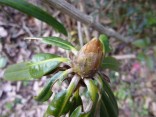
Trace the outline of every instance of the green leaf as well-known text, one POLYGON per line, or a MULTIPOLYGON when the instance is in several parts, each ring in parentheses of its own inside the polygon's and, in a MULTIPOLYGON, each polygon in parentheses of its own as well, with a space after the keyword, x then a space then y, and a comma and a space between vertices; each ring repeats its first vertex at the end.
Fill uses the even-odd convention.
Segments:
POLYGON ((103 101, 104 100, 101 100, 100 111, 100 117, 104 117, 102 116, 107 117, 112 117, 110 116, 109 115, 107 111, 107 109, 103 101))
POLYGON ((79 107, 77 107, 71 115, 70 117, 80 117, 82 108, 80 105, 79 107))
POLYGON ((48 73, 57 67, 58 67, 58 65, 62 62, 68 61, 68 59, 66 58, 62 58, 55 55, 50 54, 46 53, 42 54, 39 54, 34 56, 32 60, 32 63, 29 70, 30 73, 33 78, 39 78, 48 73))
POLYGON ((73 112, 70 117, 91 117, 89 116, 90 114, 88 111, 87 113, 81 112, 82 110, 82 106, 78 106, 73 112))
POLYGON ((79 89, 77 89, 74 94, 72 101, 72 105, 73 105, 70 111, 70 115, 78 106, 82 106, 83 104, 82 100, 79 94, 79 89))
POLYGON ((146 47, 150 44, 150 40, 148 39, 141 39, 134 41, 132 44, 137 47, 141 48, 145 48, 146 47))
POLYGON ((118 71, 120 66, 120 63, 113 57, 108 57, 110 56, 106 57, 105 57, 102 62, 101 66, 103 67, 101 68, 113 70, 115 71, 118 71))
POLYGON ((142 51, 141 53, 138 53, 137 58, 137 59, 141 61, 145 61, 145 55, 142 51))
POLYGON ((103 50, 105 53, 109 53, 111 50, 111 49, 108 38, 106 35, 102 34, 101 34, 99 38, 101 42, 103 45, 103 50))
POLYGON ((85 79, 84 81, 87 87, 90 97, 93 102, 93 105, 91 111, 91 115, 95 116, 96 112, 96 110, 97 106, 96 108, 98 101, 99 97, 98 90, 97 86, 94 84, 93 80, 89 79, 85 79))
POLYGON ((34 56, 32 62, 24 62, 9 66, 6 70, 4 74, 4 79, 12 81, 25 80, 32 80, 34 78, 38 78, 42 77, 42 76, 56 68, 61 62, 69 61, 68 60, 67 58, 57 57, 56 55, 46 54, 39 54, 34 56))
POLYGON ((102 100, 104 105, 103 106, 105 105, 106 108, 109 116, 111 115, 111 117, 118 117, 118 108, 116 100, 112 91, 110 88, 110 87, 106 81, 102 78, 101 77, 101 76, 97 77, 96 79, 100 85, 101 87, 102 100))
POLYGON ((102 99, 107 109, 107 111, 109 114, 110 115, 112 116, 110 117, 118 117, 118 112, 116 108, 115 107, 115 106, 110 98, 110 97, 107 92, 103 89, 101 93, 102 93, 102 99))
POLYGON ((66 50, 71 50, 76 51, 75 47, 69 42, 61 38, 57 37, 43 37, 42 40, 43 42, 51 45, 57 46, 66 50))
POLYGON ((21 62, 23 63, 14 64, 16 65, 11 65, 5 70, 4 77, 5 80, 15 81, 24 80, 32 80, 33 79, 29 72, 29 67, 31 64, 31 62, 21 62))
POLYGON ((116 99, 108 83, 102 78, 101 79, 101 80, 103 84, 103 89, 106 91, 110 98, 113 103, 114 106, 115 104, 115 106, 118 114, 118 107, 116 99))
POLYGON ((32 37, 27 38, 25 39, 34 39, 42 41, 44 43, 51 45, 57 46, 66 50, 69 50, 73 52, 74 53, 78 52, 77 51, 75 47, 69 42, 68 41, 58 37, 44 37, 38 38, 34 37, 36 38, 32 37))
POLYGON ((147 67, 151 70, 155 69, 154 68, 154 61, 151 56, 146 56, 145 60, 146 62, 147 67))
POLYGON ((150 70, 153 70, 154 66, 154 61, 151 56, 146 55, 143 53, 139 53, 137 57, 140 61, 145 61, 147 66, 150 70))
POLYGON ((60 32, 66 35, 67 35, 67 32, 64 26, 53 17, 48 13, 40 8, 32 4, 31 4, 24 0, 0 0, 0 4, 9 6, 16 9, 20 11, 36 18, 50 25, 55 29, 60 32))
POLYGON ((148 22, 148 27, 150 27, 156 25, 156 19, 155 21, 156 17, 156 16, 151 15, 152 16, 150 16, 147 18, 148 22))
POLYGON ((56 117, 60 117, 60 115, 66 114, 70 109, 71 105, 72 106, 70 101, 68 100, 63 108, 62 105, 65 103, 66 99, 67 91, 65 90, 66 91, 62 91, 57 94, 56 94, 54 98, 48 107, 47 111, 45 112, 49 115, 52 115, 56 117), (61 108, 62 110, 60 114, 60 112, 61 108))
POLYGON ((64 91, 57 94, 56 95, 48 107, 47 112, 46 110, 46 115, 52 115, 56 117, 60 117, 62 115, 67 113, 68 112, 69 112, 71 106, 72 108, 72 103, 70 101, 70 97, 71 97, 73 92, 77 86, 80 79, 79 77, 75 76, 71 79, 73 80, 71 81, 69 86, 67 90, 64 91))
POLYGON ((117 95, 118 99, 123 100, 125 100, 127 95, 127 90, 126 92, 125 88, 120 88, 118 91, 117 95))
POLYGON ((50 78, 44 87, 41 91, 38 96, 35 96, 35 100, 43 102, 46 101, 51 97, 52 93, 51 88, 57 80, 61 77, 63 76, 61 75, 65 72, 61 71, 57 73, 50 78))
POLYGON ((4 106, 5 108, 10 110, 11 111, 14 107, 14 103, 12 102, 6 102, 4 106))
POLYGON ((32 62, 39 62, 43 60, 51 58, 56 58, 61 56, 59 56, 54 54, 46 53, 41 53, 34 55, 32 58, 32 62))

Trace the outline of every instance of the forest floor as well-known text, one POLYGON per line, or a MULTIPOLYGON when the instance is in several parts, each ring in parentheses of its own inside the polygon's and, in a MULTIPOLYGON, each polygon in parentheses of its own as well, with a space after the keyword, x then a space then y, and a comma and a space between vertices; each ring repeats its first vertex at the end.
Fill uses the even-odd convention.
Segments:
MULTIPOLYGON (((46 81, 46 77, 35 81, 13 82, 5 81, 3 78, 3 74, 5 70, 9 65, 29 60, 34 54, 44 52, 52 53, 56 53, 62 55, 67 54, 63 50, 56 47, 50 46, 37 41, 32 41, 24 40, 25 37, 55 36, 60 36, 59 33, 55 32, 52 28, 43 23, 38 20, 23 14, 11 8, 5 7, 1 7, 0 10, 0 61, 1 65, 0 74, 0 117, 42 117, 46 109, 49 102, 45 103, 40 103, 36 102, 33 98, 39 91, 43 86, 46 81)), ((110 84, 112 88, 117 99, 120 111, 119 117, 156 117, 156 73, 148 68, 144 62, 139 62, 135 56, 136 52, 132 48, 124 44, 119 42, 114 39, 110 39, 110 43, 114 51, 110 54, 114 56, 120 61, 121 65, 119 72, 111 71, 106 71, 106 73, 110 78, 111 82, 110 84)), ((67 16, 59 16, 60 12, 56 11, 55 15, 60 18, 71 32, 72 36, 71 40, 74 44, 78 45, 79 43, 77 33, 77 22, 71 19, 67 16)), ((97 35, 97 31, 92 31, 90 37, 93 37, 97 35)), ((55 89, 57 91, 57 84, 55 89)), ((83 42, 86 43, 86 41, 83 42)))

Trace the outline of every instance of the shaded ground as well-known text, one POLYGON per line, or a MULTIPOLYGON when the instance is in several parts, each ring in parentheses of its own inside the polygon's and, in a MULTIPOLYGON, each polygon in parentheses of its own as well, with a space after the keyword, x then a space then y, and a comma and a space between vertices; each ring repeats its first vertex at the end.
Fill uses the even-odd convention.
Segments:
MULTIPOLYGON (((50 28, 50 27, 31 17, 29 17, 17 11, 7 7, 0 7, 0 53, 1 57, 0 62, 4 64, 0 70, 0 117, 42 117, 45 110, 47 106, 47 103, 38 103, 32 98, 37 94, 44 84, 46 80, 45 77, 38 81, 10 82, 3 80, 3 74, 5 69, 8 65, 28 60, 32 57, 33 54, 43 52, 56 53, 62 55, 67 54, 63 50, 50 46, 43 44, 37 41, 32 41, 24 40, 24 37, 41 36, 59 36, 59 34, 50 28)), ((120 110, 120 117, 156 117, 156 73, 154 73, 155 69, 151 70, 150 71, 145 62, 141 62, 137 60, 135 56, 139 50, 128 46, 122 43, 115 41, 115 39, 111 39, 111 43, 113 50, 110 54, 118 58, 121 63, 121 68, 119 72, 110 71, 104 71, 109 75, 111 79, 111 85, 115 95, 117 99, 120 110), (125 55, 129 55, 133 57, 125 57, 125 55)), ((56 16, 63 21, 71 32, 71 37, 70 41, 74 43, 75 45, 79 45, 77 33, 77 22, 71 19, 67 16, 63 16, 57 11, 53 10, 56 16)), ((89 30, 90 37, 93 37, 97 35, 97 32, 93 30, 89 30)), ((110 23, 109 19, 102 21, 105 23, 110 23)), ((86 31, 85 27, 83 25, 81 30, 86 31)), ((57 84, 55 91, 59 90, 57 84)), ((87 37, 87 32, 83 36, 87 37)), ((88 40, 85 38, 84 43, 88 40)), ((149 50, 148 53, 149 53, 153 50, 149 50)))

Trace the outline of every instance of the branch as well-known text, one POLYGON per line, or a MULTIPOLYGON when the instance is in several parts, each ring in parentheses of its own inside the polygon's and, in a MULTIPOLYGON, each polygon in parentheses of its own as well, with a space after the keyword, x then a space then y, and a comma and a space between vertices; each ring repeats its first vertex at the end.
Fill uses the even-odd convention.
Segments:
POLYGON ((131 41, 135 40, 129 37, 125 37, 117 32, 111 28, 104 26, 98 22, 96 22, 92 19, 94 18, 90 16, 83 13, 79 10, 75 8, 75 7, 64 0, 43 0, 45 4, 46 3, 48 5, 54 7, 52 8, 57 8, 59 10, 63 13, 67 14, 68 15, 76 20, 77 20, 93 28, 101 33, 106 34, 108 36, 113 37, 123 42, 128 43, 133 42, 131 41))

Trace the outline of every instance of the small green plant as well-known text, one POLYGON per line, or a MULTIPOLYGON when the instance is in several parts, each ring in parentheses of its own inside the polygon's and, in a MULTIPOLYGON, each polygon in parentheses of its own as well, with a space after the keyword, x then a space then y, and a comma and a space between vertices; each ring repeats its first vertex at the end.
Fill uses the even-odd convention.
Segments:
MULTIPOLYGON (((51 75, 47 82, 41 91, 38 95, 33 98, 38 101, 43 102, 47 101, 53 94, 54 96, 47 109, 44 116, 46 117, 51 115, 57 117, 68 114, 71 117, 98 117, 96 116, 102 117, 106 116, 107 117, 118 117, 118 108, 116 100, 112 91, 108 83, 109 78, 105 74, 101 73, 102 69, 107 69, 117 70, 120 64, 112 57, 105 57, 110 50, 108 38, 104 35, 100 35, 99 39, 93 39, 83 46, 79 51, 69 42, 65 40, 58 37, 53 37, 33 38, 31 39, 36 39, 43 42, 47 44, 54 45, 69 51, 74 54, 73 55, 72 59, 59 56, 54 54, 48 53, 43 53, 37 54, 33 56, 31 61, 24 62, 9 66, 6 70, 4 74, 4 79, 11 81, 16 81, 21 80, 23 81, 28 80, 32 80, 41 78, 42 76, 51 75), (53 93, 51 89, 56 82, 62 83, 66 81, 70 82, 67 89, 61 91, 56 94, 53 93), (79 92, 80 91, 80 87, 84 87, 87 91, 83 93, 89 96, 89 100, 93 103, 90 105, 84 105, 79 92)), ((0 3, 6 5, 10 6, 35 17, 53 26, 53 22, 57 22, 59 24, 53 27, 63 34, 66 34, 66 30, 59 30, 58 25, 64 26, 58 22, 50 16, 50 15, 39 8, 23 0, 0 0, 0 3), (47 17, 44 18, 37 16, 40 15, 44 16, 45 13, 47 17), (51 23, 50 19, 44 20, 48 17, 50 17, 53 19, 51 23), (24 6, 29 4, 30 9, 24 6), (29 12, 31 8, 31 14, 29 12)))

